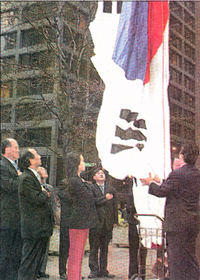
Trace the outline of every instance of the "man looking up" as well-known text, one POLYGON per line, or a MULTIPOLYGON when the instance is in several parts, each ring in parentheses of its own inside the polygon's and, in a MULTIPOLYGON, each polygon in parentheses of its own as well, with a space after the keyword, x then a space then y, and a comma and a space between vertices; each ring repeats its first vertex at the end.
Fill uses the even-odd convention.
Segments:
POLYGON ((41 164, 41 158, 39 154, 33 149, 27 149, 21 158, 20 165, 23 173, 20 177, 19 198, 20 205, 21 223, 21 230, 23 241, 22 259, 18 275, 18 280, 36 280, 38 274, 41 270, 42 261, 43 261, 45 254, 49 237, 52 235, 53 229, 53 216, 51 206, 50 198, 50 194, 41 186, 40 177, 36 170, 41 164))
POLYGON ((109 243, 112 238, 113 225, 118 223, 118 214, 117 203, 116 190, 105 183, 106 177, 104 172, 101 168, 97 168, 94 172, 93 178, 96 183, 93 186, 93 191, 96 198, 97 212, 98 212, 99 220, 100 221, 95 227, 90 229, 89 234, 90 253, 89 258, 89 265, 91 272, 88 278, 96 278, 100 277, 113 278, 116 276, 111 274, 107 271, 107 263, 108 247, 109 243), (100 248, 99 261, 98 258, 98 252, 100 248))
POLYGON ((188 141, 182 147, 179 156, 181 163, 181 168, 175 170, 170 173, 166 181, 163 181, 161 185, 155 184, 155 179, 150 176, 147 178, 140 179, 143 185, 149 185, 149 193, 158 197, 166 197, 164 228, 166 235, 167 250, 169 266, 169 274, 170 280, 199 280, 199 267, 195 253, 196 239, 199 229, 199 204, 200 182, 200 171, 194 166, 199 154, 199 149, 196 144, 188 141))
MULTIPOLYGON (((47 170, 43 167, 41 167, 41 166, 37 168, 37 171, 40 176, 41 182, 42 187, 49 193, 51 206, 51 210, 54 217, 55 217, 56 211, 56 206, 55 199, 54 188, 50 185, 46 183, 48 176, 47 170)), ((42 262, 42 265, 37 277, 38 278, 49 278, 49 276, 50 275, 46 274, 46 270, 48 258, 49 253, 50 241, 50 236, 48 239, 46 251, 44 258, 42 262)))
POLYGON ((16 160, 18 160, 19 156, 19 147, 17 141, 11 138, 7 138, 1 143, 2 149, 2 159, 0 162, 0 172, 1 176, 0 195, 0 280, 16 280, 21 259, 22 242, 21 238, 20 219, 19 203, 18 196, 19 178, 18 177, 21 173, 17 168, 16 160))

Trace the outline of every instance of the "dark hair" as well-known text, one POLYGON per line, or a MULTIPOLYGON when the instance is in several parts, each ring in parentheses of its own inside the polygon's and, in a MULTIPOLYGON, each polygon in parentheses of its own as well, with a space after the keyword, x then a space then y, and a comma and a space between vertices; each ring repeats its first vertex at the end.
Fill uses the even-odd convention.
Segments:
POLYGON ((30 166, 30 159, 34 159, 34 157, 35 157, 33 153, 32 153, 28 150, 26 150, 23 154, 19 161, 19 167, 22 172, 30 166))
POLYGON ((5 150, 7 147, 11 147, 11 140, 13 139, 10 138, 8 138, 4 140, 3 141, 1 145, 1 151, 3 155, 5 154, 5 150))
POLYGON ((182 147, 180 153, 181 154, 183 155, 185 163, 187 163, 191 165, 195 164, 196 161, 199 155, 199 149, 197 145, 194 142, 188 141, 186 142, 182 145, 182 147))
POLYGON ((78 172, 78 167, 80 163, 80 154, 78 154, 75 152, 70 152, 66 154, 66 169, 67 177, 69 178, 73 178, 71 177, 77 176, 78 172))
POLYGON ((96 174, 96 173, 100 171, 101 170, 105 173, 103 169, 100 167, 99 167, 93 170, 93 178, 96 174))

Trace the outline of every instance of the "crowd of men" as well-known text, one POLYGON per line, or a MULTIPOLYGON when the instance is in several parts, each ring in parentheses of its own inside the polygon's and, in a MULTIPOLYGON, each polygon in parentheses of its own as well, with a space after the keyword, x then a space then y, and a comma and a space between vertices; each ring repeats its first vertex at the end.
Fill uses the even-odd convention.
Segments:
MULTIPOLYGON (((19 146, 15 139, 9 138, 2 141, 2 159, 0 163, 1 181, 0 195, 1 203, 0 238, 0 280, 35 280, 38 278, 50 278, 46 271, 47 259, 49 251, 50 238, 53 232, 55 213, 55 195, 53 187, 45 183, 48 176, 46 169, 41 166, 41 157, 35 149, 29 148, 25 150, 20 158, 20 165, 18 168, 17 163, 20 155, 19 146)), ((118 215, 116 191, 105 184, 106 177, 104 172, 99 169, 94 175, 94 179, 96 183, 93 190, 97 199, 97 207, 99 215, 99 222, 97 227, 91 229, 89 237, 90 247, 91 252, 89 260, 89 265, 91 272, 88 278, 98 278, 102 272, 108 278, 113 278, 116 276, 107 272, 107 262, 108 246, 112 236, 113 225, 118 223, 118 215), (98 259, 98 251, 100 251, 100 259, 98 259), (104 197, 104 201, 102 204, 102 197, 104 197), (113 194, 108 193, 112 191, 113 194)), ((63 179, 58 186, 58 194, 61 206, 60 229, 59 264, 59 273, 61 279, 67 279, 66 267, 69 251, 69 220, 73 202, 70 195, 67 179, 63 179)))
MULTIPOLYGON (((20 154, 19 145, 15 139, 7 138, 1 143, 2 155, 0 166, 1 179, 0 194, 1 209, 0 216, 0 280, 35 280, 39 278, 48 278, 49 276, 46 272, 47 259, 49 250, 50 238, 53 232, 55 213, 55 206, 54 189, 45 182, 48 176, 46 169, 41 166, 41 157, 35 149, 29 148, 25 150, 20 158, 20 170, 17 165, 20 154)), ((179 156, 180 161, 174 162, 173 170, 166 180, 161 180, 157 176, 139 179, 143 185, 149 185, 149 194, 159 197, 166 197, 164 228, 167 239, 167 249, 169 268, 169 280, 199 280, 199 267, 195 253, 196 239, 199 229, 199 203, 200 181, 200 171, 194 166, 199 154, 198 146, 188 142, 182 146, 179 156)), ((111 239, 114 225, 118 223, 117 195, 115 189, 107 185, 105 172, 100 168, 93 173, 93 188, 99 220, 96 226, 89 231, 89 240, 90 248, 89 263, 90 273, 88 277, 92 279, 102 277, 114 279, 115 275, 109 273, 107 269, 108 246, 111 239)), ((69 219, 73 203, 69 190, 68 180, 64 179, 58 186, 58 194, 61 205, 60 230, 59 265, 60 279, 67 279, 66 265, 69 253, 69 219)), ((133 198, 132 189, 128 193, 127 209, 129 228, 129 253, 130 257, 129 276, 130 280, 137 279, 138 271, 138 262, 137 255, 139 240, 137 229, 137 223, 134 218, 136 211, 133 198)), ((144 251, 143 260, 144 264, 146 260, 146 252, 144 251)))

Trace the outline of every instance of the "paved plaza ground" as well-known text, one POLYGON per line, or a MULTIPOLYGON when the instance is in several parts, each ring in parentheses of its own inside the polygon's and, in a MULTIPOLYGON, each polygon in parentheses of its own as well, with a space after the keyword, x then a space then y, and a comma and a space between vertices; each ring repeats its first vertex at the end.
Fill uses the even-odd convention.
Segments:
MULTIPOLYGON (((116 227, 113 231, 113 239, 109 246, 108 263, 108 269, 110 273, 116 275, 115 280, 128 280, 128 266, 129 262, 128 243, 128 227, 116 227)), ((56 280, 60 279, 58 269, 58 261, 59 231, 59 227, 54 228, 54 233, 51 240, 50 252, 53 254, 49 256, 46 273, 50 274, 50 280, 56 280)), ((82 274, 86 279, 90 272, 88 265, 88 255, 89 247, 88 242, 86 245, 82 268, 82 274)), ((99 280, 106 279, 108 278, 99 278, 99 280)))

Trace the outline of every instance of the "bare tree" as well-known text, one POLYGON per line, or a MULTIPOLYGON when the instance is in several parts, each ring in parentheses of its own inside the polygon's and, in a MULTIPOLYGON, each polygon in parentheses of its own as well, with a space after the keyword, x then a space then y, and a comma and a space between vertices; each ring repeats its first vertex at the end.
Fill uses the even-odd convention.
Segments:
MULTIPOLYGON (((16 126, 21 126, 25 120, 31 120, 30 127, 37 127, 43 120, 47 120, 53 119, 57 121, 59 126, 59 141, 62 145, 63 155, 75 147, 80 150, 85 139, 94 139, 95 135, 96 120, 98 112, 98 107, 101 102, 104 85, 94 67, 90 59, 94 54, 94 48, 89 29, 89 25, 95 16, 97 5, 96 1, 88 2, 64 2, 38 1, 36 2, 10 2, 8 11, 14 11, 7 13, 4 17, 4 23, 11 22, 10 29, 7 29, 4 37, 15 28, 20 31, 20 47, 24 50, 28 50, 13 59, 6 57, 2 57, 2 70, 3 76, 12 80, 10 76, 15 73, 14 79, 17 80, 16 87, 17 96, 20 97, 15 105, 15 112, 16 126), (98 105, 94 107, 95 103, 98 105)), ((88 150, 94 149, 89 144, 88 150)), ((20 137, 25 137, 22 133, 20 137)))

